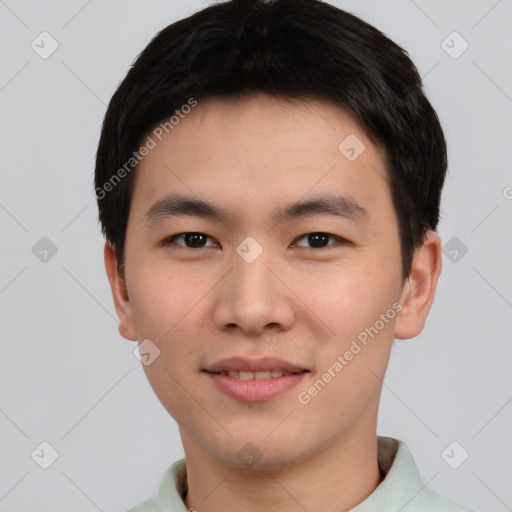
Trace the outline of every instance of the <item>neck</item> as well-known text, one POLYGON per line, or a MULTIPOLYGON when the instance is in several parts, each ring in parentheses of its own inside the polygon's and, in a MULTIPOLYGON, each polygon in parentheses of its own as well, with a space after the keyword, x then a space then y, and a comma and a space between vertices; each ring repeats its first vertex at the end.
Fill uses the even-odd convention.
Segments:
POLYGON ((187 468, 188 492, 184 501, 187 508, 201 512, 223 512, 232 508, 235 503, 237 508, 249 512, 262 512, 270 509, 282 512, 295 512, 300 508, 307 510, 335 510, 340 512, 350 510, 370 496, 382 480, 377 457, 377 437, 374 431, 360 432, 349 439, 345 438, 329 444, 328 448, 292 465, 266 470, 233 467, 213 458, 199 449, 185 433, 181 433, 186 456, 187 468))

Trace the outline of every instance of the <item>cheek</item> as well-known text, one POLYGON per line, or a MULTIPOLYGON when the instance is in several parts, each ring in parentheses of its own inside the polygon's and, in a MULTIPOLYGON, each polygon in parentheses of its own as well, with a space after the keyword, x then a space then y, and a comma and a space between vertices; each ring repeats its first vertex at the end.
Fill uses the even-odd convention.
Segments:
POLYGON ((156 341, 168 338, 180 325, 183 320, 192 310, 198 299, 198 295, 204 286, 187 279, 187 276, 168 269, 150 266, 141 270, 134 280, 130 289, 132 305, 136 324, 141 337, 148 338, 156 341))
POLYGON ((331 408, 334 403, 341 408, 332 408, 332 414, 340 419, 349 412, 356 417, 361 414, 371 398, 377 400, 381 385, 379 378, 383 378, 390 354, 393 337, 393 329, 397 311, 393 308, 396 284, 392 273, 381 267, 374 270, 371 265, 357 269, 339 269, 329 275, 314 275, 301 280, 302 291, 307 294, 305 301, 320 319, 329 329, 327 336, 318 336, 317 341, 321 358, 314 380, 314 388, 300 390, 306 392, 305 400, 311 399, 312 408, 331 408))
MULTIPOLYGON (((305 315, 313 322, 324 325, 327 336, 338 349, 342 349, 345 344, 353 339, 364 329, 373 325, 392 305, 394 301, 396 284, 389 270, 379 269, 375 270, 371 265, 358 267, 349 265, 325 272, 302 272, 293 284, 293 288, 298 297, 303 301, 305 315)), ((391 326, 387 324, 378 330, 387 331, 391 326)), ((323 335, 320 339, 326 339, 323 335)))
POLYGON ((142 296, 144 300, 139 300, 135 307, 136 320, 141 339, 149 339, 157 346, 158 356, 151 364, 143 366, 147 379, 156 395, 168 413, 182 423, 193 422, 195 417, 199 422, 201 415, 201 409, 195 410, 196 404, 191 398, 199 395, 197 375, 198 370, 194 365, 194 357, 199 351, 202 341, 198 335, 200 330, 198 312, 194 306, 197 302, 199 290, 193 288, 184 290, 175 279, 160 280, 148 283, 142 296))
POLYGON ((130 291, 134 317, 140 341, 147 339, 154 343, 160 352, 154 363, 144 367, 147 376, 157 395, 165 394, 176 397, 181 396, 179 382, 190 378, 191 365, 183 362, 191 363, 195 354, 202 343, 199 333, 204 316, 200 300, 212 285, 204 280, 199 280, 188 272, 179 272, 154 265, 149 265, 140 269, 138 276, 132 280, 130 291))

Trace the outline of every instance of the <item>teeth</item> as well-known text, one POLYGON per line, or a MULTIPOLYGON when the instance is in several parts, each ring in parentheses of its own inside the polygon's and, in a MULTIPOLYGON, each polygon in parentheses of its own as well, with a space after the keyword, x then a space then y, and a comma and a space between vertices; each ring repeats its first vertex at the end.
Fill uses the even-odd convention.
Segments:
POLYGON ((291 374, 278 370, 252 372, 248 371, 229 371, 227 372, 223 371, 219 373, 222 375, 227 375, 230 377, 242 380, 262 379, 266 379, 278 377, 291 374))

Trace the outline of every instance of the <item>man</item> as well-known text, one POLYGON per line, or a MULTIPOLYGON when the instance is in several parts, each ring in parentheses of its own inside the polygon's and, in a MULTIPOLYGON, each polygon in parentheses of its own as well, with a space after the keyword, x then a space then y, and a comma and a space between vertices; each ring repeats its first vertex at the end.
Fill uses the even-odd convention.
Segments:
POLYGON ((236 508, 245 510, 468 511, 424 486, 406 444, 376 435, 379 398, 394 338, 407 339, 420 334, 432 303, 441 269, 441 243, 436 231, 440 198, 447 165, 446 144, 437 116, 423 93, 420 77, 405 52, 376 29, 352 15, 317 0, 230 0, 207 8, 162 30, 140 55, 109 103, 98 148, 95 184, 103 232, 106 236, 105 262, 123 337, 138 341, 146 375, 158 398, 179 426, 186 457, 172 465, 162 479, 158 495, 133 508, 133 512, 194 510, 212 512, 236 508))

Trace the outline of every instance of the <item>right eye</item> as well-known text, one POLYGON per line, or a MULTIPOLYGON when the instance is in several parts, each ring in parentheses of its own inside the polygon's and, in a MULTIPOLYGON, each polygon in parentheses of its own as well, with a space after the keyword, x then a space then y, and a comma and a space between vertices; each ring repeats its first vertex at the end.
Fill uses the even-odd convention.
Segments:
MULTIPOLYGON (((173 244, 187 248, 192 249, 196 249, 204 247, 209 247, 205 244, 208 239, 214 240, 206 234, 198 232, 186 232, 174 235, 165 239, 162 243, 163 246, 167 246, 173 244), (178 240, 183 243, 177 243, 178 240)), ((215 247, 215 244, 209 246, 215 247)))

